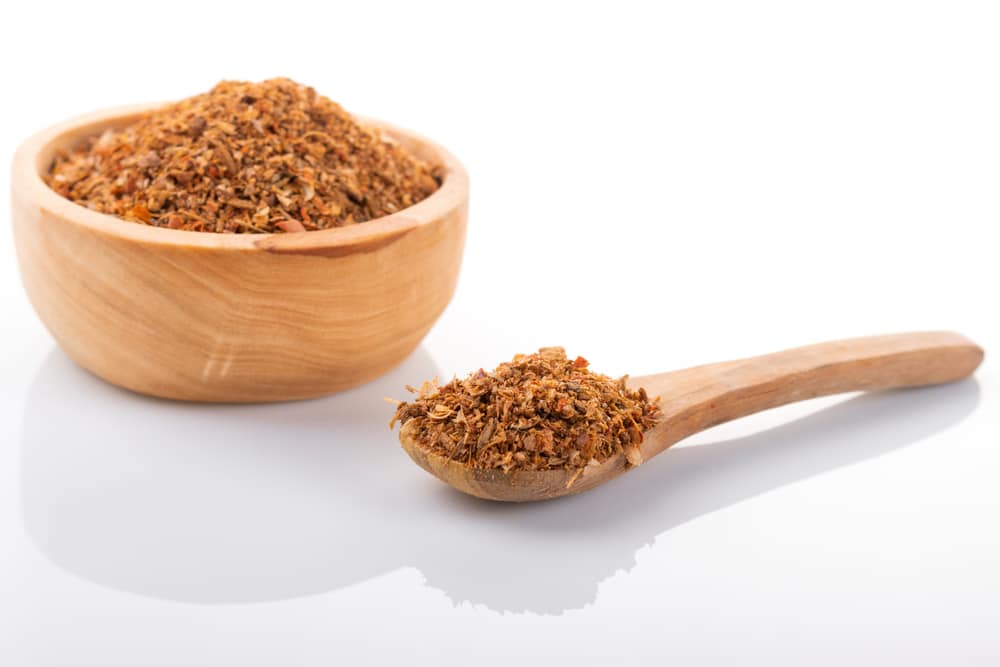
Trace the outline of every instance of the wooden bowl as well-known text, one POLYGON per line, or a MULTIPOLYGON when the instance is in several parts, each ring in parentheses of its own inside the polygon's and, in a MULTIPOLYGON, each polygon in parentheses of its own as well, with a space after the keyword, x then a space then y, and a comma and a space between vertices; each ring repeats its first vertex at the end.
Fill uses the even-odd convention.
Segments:
POLYGON ((150 227, 89 210, 56 194, 41 179, 57 150, 69 148, 107 128, 127 125, 152 106, 147 105, 101 112, 77 118, 37 134, 17 149, 12 169, 13 232, 23 284, 36 311, 64 351, 82 367, 112 383, 146 394, 180 400, 234 402, 278 401, 316 397, 364 383, 395 367, 416 347, 451 299, 459 272, 467 221, 468 177, 462 165, 443 148, 415 134, 374 121, 361 121, 379 127, 416 156, 444 165, 443 186, 429 198, 395 214, 349 227, 290 234, 221 234, 150 227))

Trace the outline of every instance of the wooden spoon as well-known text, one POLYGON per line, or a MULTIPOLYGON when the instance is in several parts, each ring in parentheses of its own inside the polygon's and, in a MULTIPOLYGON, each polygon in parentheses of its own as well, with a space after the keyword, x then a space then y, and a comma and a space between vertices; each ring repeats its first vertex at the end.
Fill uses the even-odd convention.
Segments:
MULTIPOLYGON (((630 378, 629 385, 634 388, 644 387, 650 396, 660 396, 661 417, 656 426, 646 432, 640 449, 645 462, 684 438, 724 422, 797 401, 844 392, 878 390, 952 382, 967 377, 980 365, 985 352, 964 336, 950 332, 921 332, 868 337, 823 343, 740 360, 717 363, 649 376, 630 378)), ((405 423, 399 433, 402 446, 417 464, 460 491, 485 499, 514 502, 543 500, 586 491, 612 479, 634 467, 620 454, 588 469, 506 472, 495 469, 478 469, 427 451, 415 441, 405 423)))

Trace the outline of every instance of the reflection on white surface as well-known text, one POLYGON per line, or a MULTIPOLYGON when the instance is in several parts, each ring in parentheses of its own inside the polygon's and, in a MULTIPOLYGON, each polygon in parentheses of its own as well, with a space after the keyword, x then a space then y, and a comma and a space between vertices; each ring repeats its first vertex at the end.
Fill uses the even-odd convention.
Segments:
POLYGON ((977 382, 856 397, 788 424, 738 440, 674 449, 623 478, 587 494, 542 504, 514 506, 477 501, 446 488, 410 463, 386 425, 392 410, 383 396, 403 397, 401 387, 438 374, 422 346, 398 370, 364 387, 322 400, 275 405, 211 406, 154 400, 111 387, 78 369, 59 352, 51 353, 32 384, 23 419, 22 488, 26 528, 43 552, 64 569, 105 586, 149 596, 199 603, 268 601, 331 591, 407 565, 420 569, 429 584, 455 599, 504 610, 556 613, 594 601, 598 584, 619 569, 631 569, 637 551, 674 526, 744 499, 827 470, 890 452, 952 425, 973 410, 980 397, 977 382))

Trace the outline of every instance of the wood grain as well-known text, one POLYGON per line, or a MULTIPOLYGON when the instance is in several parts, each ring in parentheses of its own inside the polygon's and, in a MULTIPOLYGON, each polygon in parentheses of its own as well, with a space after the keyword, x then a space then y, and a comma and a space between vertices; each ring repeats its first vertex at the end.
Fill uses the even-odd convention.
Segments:
POLYGON ((12 171, 13 228, 22 281, 34 308, 61 347, 78 364, 110 382, 146 394, 181 400, 233 402, 278 401, 322 396, 368 381, 399 364, 418 344, 449 302, 459 273, 467 220, 468 178, 462 165, 441 147, 418 135, 364 118, 362 123, 379 126, 414 155, 444 165, 443 187, 427 199, 396 214, 350 227, 295 234, 226 235, 148 227, 91 211, 54 194, 40 178, 57 150, 67 148, 108 128, 126 125, 149 107, 129 107, 90 115, 41 132, 19 147, 12 171))
MULTIPOLYGON (((646 432, 641 449, 645 462, 690 435, 728 421, 793 402, 837 393, 911 387, 956 381, 971 375, 984 358, 983 350, 964 336, 950 332, 918 332, 834 341, 741 360, 717 363, 649 376, 630 378, 629 384, 661 398, 662 417, 655 427, 646 432)), ((418 465, 465 493, 487 499, 513 502, 544 500, 589 490, 631 469, 619 455, 580 475, 574 470, 504 472, 471 468, 423 450, 404 426, 399 435, 404 448, 418 465)))

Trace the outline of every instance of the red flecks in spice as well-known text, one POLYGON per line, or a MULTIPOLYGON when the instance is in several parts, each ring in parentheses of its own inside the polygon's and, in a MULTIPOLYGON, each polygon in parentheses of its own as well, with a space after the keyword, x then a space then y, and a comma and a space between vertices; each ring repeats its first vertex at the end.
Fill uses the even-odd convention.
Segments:
POLYGON ((622 453, 630 466, 643 462, 639 446, 643 440, 643 431, 655 425, 660 410, 643 389, 628 389, 625 377, 615 380, 587 369, 587 362, 581 356, 570 362, 562 348, 550 347, 529 355, 519 355, 488 373, 481 369, 462 380, 456 379, 443 386, 425 383, 420 390, 407 388, 418 396, 411 402, 399 404, 390 426, 401 421, 410 436, 431 452, 476 468, 511 470, 545 470, 594 466, 622 453))
POLYGON ((336 103, 289 79, 274 79, 260 83, 222 81, 210 91, 150 112, 127 127, 106 131, 69 153, 59 154, 45 180, 56 193, 90 208, 139 223, 175 229, 237 233, 316 230, 364 222, 407 208, 431 195, 440 186, 440 167, 425 163, 373 129, 361 126, 336 103))

